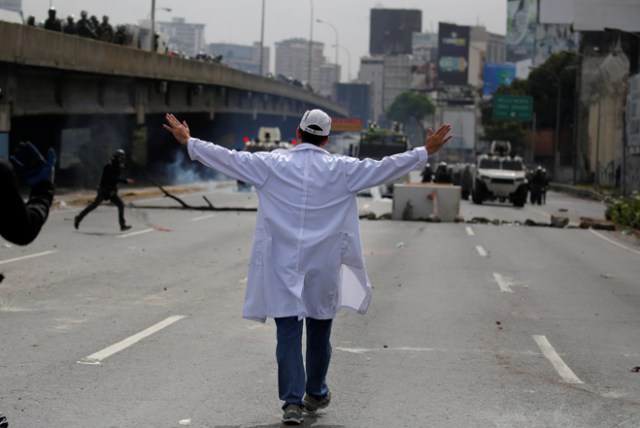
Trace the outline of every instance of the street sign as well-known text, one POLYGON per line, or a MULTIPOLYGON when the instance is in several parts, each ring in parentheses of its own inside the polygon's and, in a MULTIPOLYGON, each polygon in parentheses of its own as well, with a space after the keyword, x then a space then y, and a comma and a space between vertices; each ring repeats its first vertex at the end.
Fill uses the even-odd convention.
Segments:
POLYGON ((504 120, 508 120, 531 121, 533 113, 533 99, 529 96, 518 96, 494 95, 493 100, 493 119, 504 120))

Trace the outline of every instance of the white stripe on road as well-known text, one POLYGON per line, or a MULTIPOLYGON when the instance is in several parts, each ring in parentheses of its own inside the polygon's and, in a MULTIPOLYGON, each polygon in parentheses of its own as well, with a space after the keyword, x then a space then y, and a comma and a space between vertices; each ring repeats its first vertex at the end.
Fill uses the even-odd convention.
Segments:
POLYGON ((152 232, 156 229, 152 228, 149 228, 151 229, 145 229, 140 231, 128 233, 126 234, 117 235, 116 238, 125 238, 138 235, 147 233, 152 232))
POLYGON ((539 209, 532 207, 530 207, 531 210, 540 214, 547 217, 551 217, 551 214, 548 213, 539 209))
POLYGON ((557 372, 564 381, 571 384, 584 384, 566 364, 552 346, 544 335, 533 335, 533 337, 543 354, 551 363, 557 372))
POLYGON ((483 247, 478 245, 476 248, 477 251, 480 256, 485 257, 487 256, 487 253, 483 247))
POLYGON ((19 261, 32 258, 43 256, 55 253, 58 251, 56 250, 49 250, 51 251, 47 251, 29 255, 25 256, 18 257, 1 261, 0 260, 0 265, 12 262, 19 261))
POLYGON ((466 233, 470 236, 474 236, 474 232, 472 228, 470 226, 466 226, 466 233))
POLYGON ((186 317, 182 315, 178 315, 169 317, 162 321, 140 332, 102 350, 88 356, 77 362, 80 364, 90 364, 95 365, 100 364, 101 361, 110 356, 133 345, 139 341, 157 332, 182 319, 186 317))
POLYGON ((611 239, 597 232, 592 229, 589 229, 589 231, 602 239, 607 241, 617 246, 626 250, 640 255, 640 251, 635 250, 630 248, 611 239))
POLYGON ((198 217, 197 217, 190 219, 190 221, 195 222, 195 221, 199 221, 211 218, 216 216, 216 214, 207 214, 209 215, 205 215, 198 217))
POLYGON ((510 287, 510 286, 504 279, 501 274, 497 273, 493 273, 493 275, 495 279, 499 286, 501 292, 504 292, 513 293, 513 291, 510 287))

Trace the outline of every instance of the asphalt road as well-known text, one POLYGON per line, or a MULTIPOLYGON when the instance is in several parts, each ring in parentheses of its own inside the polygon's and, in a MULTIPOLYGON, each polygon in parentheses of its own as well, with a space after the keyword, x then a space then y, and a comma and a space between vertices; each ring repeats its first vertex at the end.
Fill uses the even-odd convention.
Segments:
MULTIPOLYGON (((328 376, 334 399, 329 408, 305 420, 305 426, 320 428, 357 427, 640 427, 640 374, 630 370, 640 364, 640 246, 617 233, 587 230, 484 224, 362 220, 361 227, 366 261, 375 292, 368 314, 341 313, 334 324, 332 365, 328 376)), ((85 218, 78 232, 71 223, 78 208, 66 207, 53 211, 40 237, 28 247, 0 244, 0 269, 7 278, 0 286, 0 325, 4 346, 0 347, 0 410, 8 416, 11 428, 196 427, 227 428, 267 428, 280 426, 281 411, 277 395, 274 324, 270 319, 265 325, 240 319, 255 212, 161 209, 157 206, 177 207, 176 200, 158 198, 135 201, 136 208, 127 207, 126 217, 134 229, 120 234, 115 207, 105 204, 85 218)), ((463 217, 544 222, 560 210, 574 221, 581 216, 603 217, 603 205, 550 192, 547 205, 517 209, 504 204, 460 205, 463 217)), ((217 207, 255 208, 254 194, 216 188, 204 195, 217 207)), ((362 198, 362 210, 390 211, 390 201, 362 198)), ((201 194, 180 195, 192 206, 206 206, 201 194)))

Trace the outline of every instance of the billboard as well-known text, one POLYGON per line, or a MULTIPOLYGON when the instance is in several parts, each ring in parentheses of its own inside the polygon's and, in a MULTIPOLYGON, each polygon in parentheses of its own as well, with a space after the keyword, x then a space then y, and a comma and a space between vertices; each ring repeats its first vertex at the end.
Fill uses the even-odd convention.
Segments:
POLYGON ((637 0, 583 0, 574 2, 574 21, 573 26, 576 31, 602 31, 606 28, 613 28, 625 31, 634 32, 640 32, 640 2, 637 0))
POLYGON ((495 90, 502 85, 509 85, 516 78, 516 66, 512 63, 487 63, 484 65, 483 78, 483 98, 490 98, 495 90))
POLYGON ((507 49, 507 61, 516 63, 521 60, 534 58, 535 40, 535 33, 537 21, 537 0, 507 0, 507 33, 505 37, 505 41, 507 49))
POLYGON ((535 57, 533 62, 535 66, 543 64, 552 54, 564 51, 577 52, 578 46, 578 41, 579 33, 572 31, 571 26, 566 24, 539 24, 536 26, 535 41, 535 57))
POLYGON ((540 0, 539 22, 543 24, 572 24, 575 31, 602 31, 606 28, 613 28, 625 31, 640 32, 640 2, 636 0, 540 0))
POLYGON ((470 27, 444 23, 439 23, 438 56, 438 80, 440 86, 445 85, 460 86, 468 84, 470 27))
POLYGON ((422 33, 422 11, 417 9, 371 9, 370 22, 370 46, 369 51, 371 55, 381 55, 412 54, 412 40, 414 32, 422 33))

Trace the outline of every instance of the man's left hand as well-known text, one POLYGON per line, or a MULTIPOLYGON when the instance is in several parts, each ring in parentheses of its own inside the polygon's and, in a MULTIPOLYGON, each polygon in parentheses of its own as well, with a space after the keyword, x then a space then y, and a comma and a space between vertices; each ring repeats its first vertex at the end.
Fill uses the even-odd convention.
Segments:
POLYGON ((178 142, 183 145, 187 145, 190 138, 190 131, 186 121, 180 122, 173 114, 169 113, 165 116, 168 123, 168 125, 163 123, 163 127, 167 130, 172 133, 178 142))

